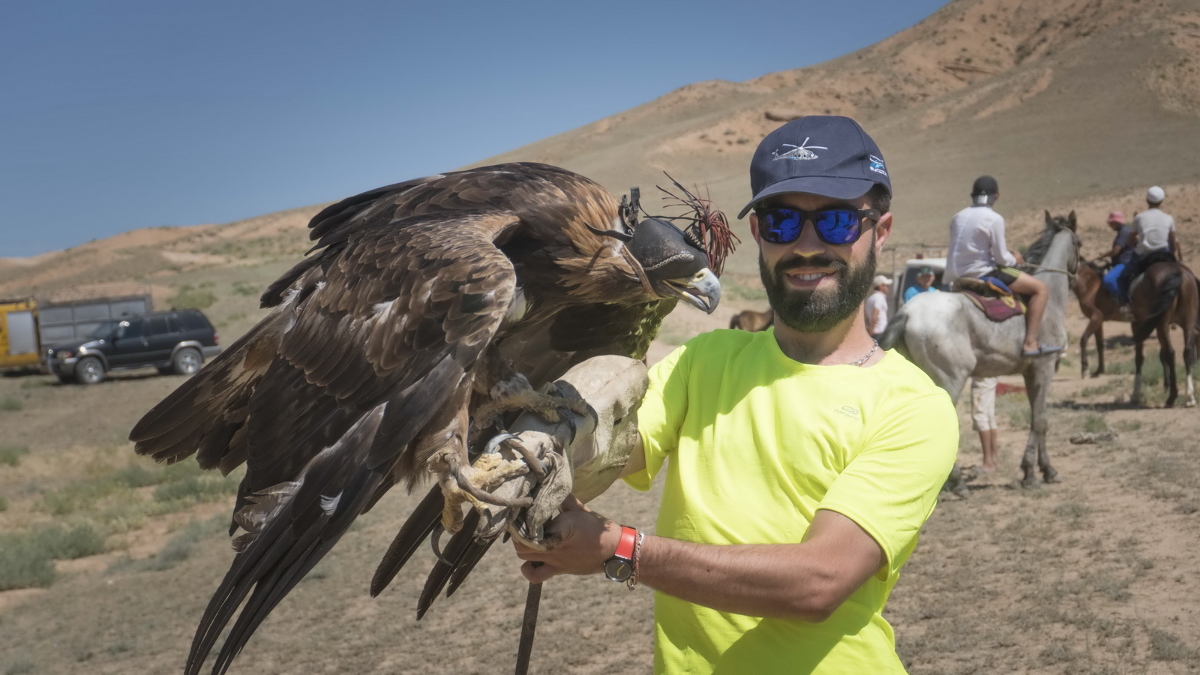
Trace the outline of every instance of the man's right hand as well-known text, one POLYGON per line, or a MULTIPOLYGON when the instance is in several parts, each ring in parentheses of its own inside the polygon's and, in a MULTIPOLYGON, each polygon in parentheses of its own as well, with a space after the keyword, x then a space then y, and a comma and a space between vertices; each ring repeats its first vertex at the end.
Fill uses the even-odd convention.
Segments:
POLYGON ((1013 255, 1015 259, 1017 264, 1024 264, 1025 262, 1024 258, 1020 251, 1012 251, 1012 255, 1013 255))

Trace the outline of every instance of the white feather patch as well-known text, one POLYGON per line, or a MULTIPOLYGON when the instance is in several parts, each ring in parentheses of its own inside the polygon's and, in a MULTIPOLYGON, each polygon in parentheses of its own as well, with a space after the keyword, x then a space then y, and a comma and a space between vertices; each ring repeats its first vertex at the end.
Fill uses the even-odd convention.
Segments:
POLYGON ((382 319, 394 306, 397 300, 393 300, 388 302, 376 303, 373 307, 373 319, 378 320, 382 319))
POLYGON ((286 307, 294 302, 301 290, 300 288, 294 287, 288 290, 285 295, 283 301, 280 306, 281 308, 286 307))
POLYGON ((500 329, 503 330, 518 322, 524 318, 528 311, 528 303, 523 289, 518 288, 517 292, 503 318, 500 329))
POLYGON ((323 512, 327 515, 332 515, 336 509, 342 496, 342 493, 338 493, 337 495, 331 496, 322 495, 320 501, 320 505, 323 512))

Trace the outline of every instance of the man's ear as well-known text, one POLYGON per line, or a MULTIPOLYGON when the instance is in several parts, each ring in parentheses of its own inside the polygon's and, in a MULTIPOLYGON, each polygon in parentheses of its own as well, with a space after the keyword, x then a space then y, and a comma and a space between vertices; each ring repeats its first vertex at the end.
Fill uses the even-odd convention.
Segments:
POLYGON ((882 215, 875 225, 875 232, 876 238, 875 242, 877 255, 881 253, 885 242, 889 237, 892 229, 893 221, 893 216, 891 211, 882 215))
POLYGON ((759 242, 758 222, 757 215, 753 210, 749 214, 749 220, 752 238, 757 242, 759 242))

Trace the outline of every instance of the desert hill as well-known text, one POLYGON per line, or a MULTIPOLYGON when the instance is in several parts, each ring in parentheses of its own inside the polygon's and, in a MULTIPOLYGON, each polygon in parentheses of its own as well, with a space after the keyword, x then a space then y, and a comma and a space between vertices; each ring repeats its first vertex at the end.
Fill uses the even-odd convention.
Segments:
MULTIPOLYGON (((997 175, 1002 187, 1001 210, 1015 223, 1035 223, 1042 209, 1065 210, 1097 202, 1093 211, 1139 208, 1137 196, 1146 185, 1200 186, 1200 9, 1193 0, 954 0, 917 25, 862 50, 810 67, 771 73, 747 82, 707 81, 686 86, 641 106, 477 163, 525 160, 555 163, 593 177, 616 192, 663 183, 664 169, 686 184, 702 183, 725 210, 736 212, 749 196, 746 165, 759 138, 786 119, 803 114, 849 114, 863 122, 883 147, 896 192, 896 244, 942 243, 947 217, 963 204, 970 180, 981 172, 997 175)), ((139 231, 28 259, 0 259, 0 296, 133 279, 152 284, 196 268, 254 267, 268 261, 295 260, 306 248, 303 226, 320 204, 227 224, 139 231)), ((753 257, 747 248, 730 263, 733 274, 754 275, 753 257)))

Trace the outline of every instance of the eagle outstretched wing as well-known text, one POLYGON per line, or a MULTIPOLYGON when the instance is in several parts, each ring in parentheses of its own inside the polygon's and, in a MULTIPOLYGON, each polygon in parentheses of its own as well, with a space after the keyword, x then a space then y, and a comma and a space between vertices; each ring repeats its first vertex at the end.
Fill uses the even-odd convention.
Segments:
MULTIPOLYGON (((510 164, 446 174, 372 190, 325 208, 310 223, 313 252, 268 288, 262 299, 272 310, 260 323, 145 415, 129 434, 138 452, 171 463, 195 454, 200 465, 227 473, 245 462, 232 528, 237 555, 198 626, 185 672, 196 673, 239 606, 249 596, 212 669, 223 673, 267 614, 334 545, 355 519, 395 483, 420 481, 435 453, 470 468, 466 445, 473 411, 515 380, 534 386, 549 381, 589 354, 644 352, 663 317, 680 297, 711 311, 720 293, 705 256, 676 229, 663 246, 649 225, 636 241, 626 211, 610 193, 584 177, 547 165, 510 164), (647 274, 638 255, 675 260, 661 272, 647 274)), ((437 518, 412 524, 401 548, 420 544, 437 518)), ((431 517, 447 506, 432 495, 422 503, 431 517)), ((405 561, 412 551, 390 551, 384 560, 405 561)), ((468 558, 483 552, 461 540, 468 558)), ((455 588, 470 567, 455 575, 455 588)))

